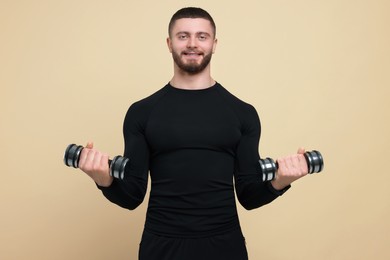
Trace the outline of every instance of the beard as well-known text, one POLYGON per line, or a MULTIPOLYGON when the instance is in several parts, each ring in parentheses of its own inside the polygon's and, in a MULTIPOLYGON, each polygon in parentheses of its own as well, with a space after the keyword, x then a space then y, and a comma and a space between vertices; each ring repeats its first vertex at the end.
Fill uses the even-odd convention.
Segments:
POLYGON ((205 55, 199 64, 196 62, 191 62, 191 61, 187 63, 183 62, 183 61, 180 54, 174 51, 172 51, 172 56, 175 63, 180 69, 189 74, 193 75, 197 74, 201 72, 207 67, 211 60, 212 55, 212 51, 211 53, 205 55))

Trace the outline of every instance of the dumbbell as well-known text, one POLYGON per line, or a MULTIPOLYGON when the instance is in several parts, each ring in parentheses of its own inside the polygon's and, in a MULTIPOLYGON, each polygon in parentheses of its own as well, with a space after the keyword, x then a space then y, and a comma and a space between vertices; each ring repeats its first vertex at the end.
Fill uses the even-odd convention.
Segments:
MULTIPOLYGON (((111 160, 110 158, 108 161, 109 166, 110 170, 110 176, 114 177, 115 178, 123 180, 124 178, 124 173, 127 162, 128 163, 129 159, 125 157, 121 156, 116 156, 111 160)), ((64 161, 65 165, 71 167, 78 168, 81 152, 84 148, 83 146, 74 144, 69 144, 71 145, 68 145, 65 151, 64 157, 64 161)))
MULTIPOLYGON (((317 173, 323 170, 324 164, 323 158, 320 152, 313 150, 314 151, 306 152, 303 154, 306 160, 308 166, 309 172, 309 174, 316 173, 317 173)), ((278 168, 278 163, 276 162, 272 159, 268 157, 264 159, 260 159, 259 162, 261 169, 263 183, 265 181, 270 181, 276 178, 276 172, 278 168)))

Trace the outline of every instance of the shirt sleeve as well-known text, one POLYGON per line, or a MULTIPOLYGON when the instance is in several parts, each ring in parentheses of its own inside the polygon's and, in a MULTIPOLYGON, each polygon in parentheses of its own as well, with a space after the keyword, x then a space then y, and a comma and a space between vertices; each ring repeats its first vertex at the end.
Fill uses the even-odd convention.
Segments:
POLYGON ((261 129, 260 121, 257 112, 253 106, 248 105, 249 107, 242 120, 242 136, 236 150, 235 172, 234 176, 235 180, 235 186, 239 202, 247 210, 255 209, 271 202, 290 188, 289 186, 280 191, 274 189, 270 182, 262 182, 261 168, 259 162, 260 157, 258 151, 261 129))
POLYGON ((129 109, 126 115, 123 126, 124 142, 124 157, 129 158, 129 161, 126 166, 123 180, 115 179, 110 187, 97 187, 102 191, 104 196, 110 201, 124 208, 132 210, 138 207, 143 202, 147 189, 149 165, 149 150, 145 135, 145 129, 146 119, 142 112, 135 103, 129 109))

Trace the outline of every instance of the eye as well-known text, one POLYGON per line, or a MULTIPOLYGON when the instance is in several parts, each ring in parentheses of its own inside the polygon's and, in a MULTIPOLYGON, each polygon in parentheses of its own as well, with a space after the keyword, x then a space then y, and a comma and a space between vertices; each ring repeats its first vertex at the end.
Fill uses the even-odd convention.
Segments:
POLYGON ((185 34, 179 34, 178 37, 178 39, 183 40, 188 38, 189 37, 185 34))
POLYGON ((198 37, 199 40, 203 41, 207 39, 207 36, 203 34, 200 34, 198 37))

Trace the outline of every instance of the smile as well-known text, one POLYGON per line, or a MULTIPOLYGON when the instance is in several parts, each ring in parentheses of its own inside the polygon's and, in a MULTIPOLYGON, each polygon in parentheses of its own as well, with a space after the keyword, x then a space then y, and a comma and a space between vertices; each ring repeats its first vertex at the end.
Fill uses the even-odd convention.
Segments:
POLYGON ((184 56, 197 57, 202 55, 202 53, 192 52, 183 52, 183 54, 184 56))

